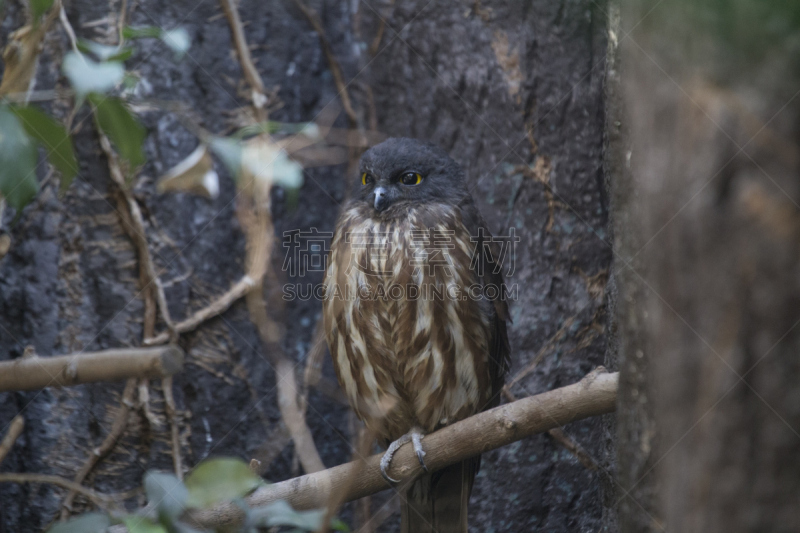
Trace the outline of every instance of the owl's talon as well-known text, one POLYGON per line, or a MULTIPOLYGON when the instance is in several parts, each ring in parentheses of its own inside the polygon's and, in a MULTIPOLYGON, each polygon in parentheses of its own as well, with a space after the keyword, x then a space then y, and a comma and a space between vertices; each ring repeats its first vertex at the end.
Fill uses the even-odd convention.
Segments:
POLYGON ((392 478, 386 473, 385 468, 382 464, 381 466, 381 474, 384 479, 391 485, 393 485, 399 483, 399 480, 396 480, 392 478))
POLYGON ((426 464, 425 465, 424 457, 426 454, 422 447, 421 441, 423 436, 424 436, 421 432, 412 430, 411 434, 411 438, 413 445, 414 450, 417 456, 419 462, 423 469, 427 472, 429 471, 426 464))
POLYGON ((382 476, 388 483, 393 484, 399 483, 399 481, 392 478, 388 475, 387 470, 394 454, 402 445, 412 440, 411 434, 407 433, 391 443, 382 457, 380 463, 380 468, 382 476))

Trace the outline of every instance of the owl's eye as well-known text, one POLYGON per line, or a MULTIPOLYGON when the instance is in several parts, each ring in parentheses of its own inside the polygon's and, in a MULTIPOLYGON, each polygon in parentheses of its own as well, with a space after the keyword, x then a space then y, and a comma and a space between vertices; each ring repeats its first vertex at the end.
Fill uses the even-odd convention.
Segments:
POLYGON ((362 185, 367 186, 365 185, 371 184, 374 180, 373 176, 370 174, 365 172, 364 174, 363 172, 361 179, 362 185))
POLYGON ((420 184, 422 180, 422 176, 418 173, 410 172, 402 175, 400 180, 403 185, 411 186, 420 184))

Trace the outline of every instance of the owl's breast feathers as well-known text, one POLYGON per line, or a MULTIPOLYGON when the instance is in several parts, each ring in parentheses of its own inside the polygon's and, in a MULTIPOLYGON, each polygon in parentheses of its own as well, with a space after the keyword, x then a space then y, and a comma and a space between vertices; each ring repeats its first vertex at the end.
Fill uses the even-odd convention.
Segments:
POLYGON ((333 238, 325 280, 326 290, 323 312, 326 334, 337 376, 358 416, 382 439, 394 440, 416 425, 428 432, 496 404, 507 364, 508 348, 505 322, 508 318, 506 303, 501 298, 489 299, 487 293, 502 295, 503 280, 494 263, 497 251, 476 208, 469 201, 460 206, 434 204, 411 208, 405 217, 388 220, 373 220, 369 206, 348 208, 342 215, 333 238), (488 284, 494 284, 497 291, 483 291, 488 284))

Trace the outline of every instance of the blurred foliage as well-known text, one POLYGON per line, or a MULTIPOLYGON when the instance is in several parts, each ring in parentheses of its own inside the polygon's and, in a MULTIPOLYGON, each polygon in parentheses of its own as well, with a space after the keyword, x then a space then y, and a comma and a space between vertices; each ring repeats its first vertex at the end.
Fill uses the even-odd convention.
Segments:
POLYGON ((61 185, 62 191, 68 187, 78 170, 78 166, 71 140, 65 128, 42 111, 32 106, 19 107, 11 105, 10 110, 18 117, 27 134, 38 142, 46 151, 49 162, 62 173, 61 185))
POLYGON ((51 8, 53 4, 53 0, 30 0, 30 6, 31 16, 35 24, 37 24, 40 18, 51 8))
POLYGON ((174 52, 176 61, 181 59, 189 49, 191 42, 188 32, 183 28, 177 28, 170 30, 164 30, 160 28, 152 26, 146 26, 142 27, 127 27, 123 29, 123 37, 126 39, 149 38, 156 38, 162 40, 174 52))
MULTIPOLYGON (((84 39, 77 40, 77 50, 66 52, 61 65, 61 70, 75 93, 75 113, 85 102, 90 104, 98 128, 109 138, 124 165, 129 180, 146 161, 143 145, 148 133, 128 107, 128 100, 140 79, 126 70, 124 62, 133 56, 134 48, 125 44, 125 40, 157 38, 173 51, 176 60, 182 59, 192 43, 188 33, 183 27, 166 30, 152 26, 123 28, 123 41, 116 47, 84 39)), ((243 128, 229 138, 201 133, 200 158, 195 153, 189 156, 184 167, 178 165, 159 190, 176 190, 202 194, 213 199, 218 194, 219 186, 209 156, 204 156, 206 148, 216 155, 238 182, 242 176, 257 180, 267 187, 278 185, 291 189, 300 188, 303 179, 302 166, 290 159, 285 151, 270 138, 270 134, 302 134, 308 137, 319 136, 317 127, 313 124, 289 125, 271 121, 243 128)), ((35 107, 14 105, 20 98, 14 94, 8 101, 0 94, 0 197, 19 213, 38 193, 37 168, 39 146, 45 150, 48 160, 61 174, 61 191, 66 190, 77 173, 78 165, 69 134, 62 125, 35 107)), ((29 7, 34 24, 53 7, 53 0, 29 0, 29 7)), ((29 56, 27 68, 13 70, 22 73, 35 71, 36 53, 29 56)), ((7 85, 28 87, 28 78, 7 85)), ((13 76, 11 68, 4 73, 13 76)))
POLYGON ((800 0, 645 0, 628 0, 632 8, 626 24, 636 29, 637 39, 644 35, 659 35, 665 37, 660 43, 663 57, 670 57, 676 62, 697 64, 715 74, 721 81, 746 80, 748 75, 760 73, 765 64, 782 64, 781 74, 789 78, 796 78, 800 72, 800 0))
POLYGON ((97 62, 82 54, 75 52, 70 52, 65 55, 62 65, 62 69, 75 92, 80 104, 89 93, 104 93, 114 88, 124 76, 125 69, 122 63, 117 61, 107 61, 97 62))
MULTIPOLYGON (((252 472, 245 462, 236 458, 216 458, 201 462, 187 477, 184 483, 170 473, 149 471, 145 474, 144 485, 149 504, 137 513, 114 516, 101 513, 90 513, 56 524, 49 529, 49 533, 104 533, 111 524, 124 524, 130 533, 188 533, 200 531, 181 521, 181 517, 187 509, 204 509, 221 502, 234 501, 243 511, 246 519, 238 531, 256 533, 261 528, 289 526, 296 532, 316 531, 320 526, 325 515, 324 510, 296 511, 286 501, 278 501, 262 507, 250 508, 242 498, 265 483, 259 476, 252 472)), ((349 528, 340 520, 334 519, 329 526, 336 531, 348 532, 349 528)))
POLYGON ((20 210, 35 197, 38 190, 38 184, 35 171, 38 157, 37 148, 35 144, 28 136, 24 128, 15 114, 7 107, 0 107, 0 192, 11 207, 20 210))
POLYGON ((130 112, 124 102, 118 98, 108 97, 92 94, 89 98, 94 107, 98 125, 114 144, 121 157, 132 167, 137 167, 145 162, 145 157, 143 149, 143 143, 147 134, 146 130, 130 112))

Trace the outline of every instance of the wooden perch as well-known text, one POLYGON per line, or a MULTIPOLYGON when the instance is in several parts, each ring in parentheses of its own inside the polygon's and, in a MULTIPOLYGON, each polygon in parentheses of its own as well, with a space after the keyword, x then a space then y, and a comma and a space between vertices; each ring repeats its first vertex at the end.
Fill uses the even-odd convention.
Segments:
MULTIPOLYGON (((601 367, 575 384, 516 401, 473 416, 424 437, 423 444, 426 451, 425 461, 430 470, 436 470, 465 459, 574 421, 615 411, 618 380, 618 373, 607 373, 601 367)), ((260 488, 245 500, 252 507, 262 506, 278 500, 286 500, 296 509, 320 508, 326 504, 332 492, 340 493, 343 501, 350 501, 390 488, 379 472, 380 453, 367 458, 365 462, 357 461, 260 488)), ((194 511, 188 514, 189 521, 201 527, 216 528, 241 522, 243 511, 235 504, 224 504, 208 510, 194 511)), ((393 459, 389 474, 395 479, 410 480, 421 473, 421 468, 410 444, 400 448, 393 459)))
POLYGON ((118 349, 50 357, 31 356, 0 363, 0 391, 34 390, 52 386, 67 386, 100 381, 112 381, 135 377, 162 377, 171 375, 179 371, 183 366, 184 354, 180 348, 170 345, 161 347, 149 348, 118 349))

